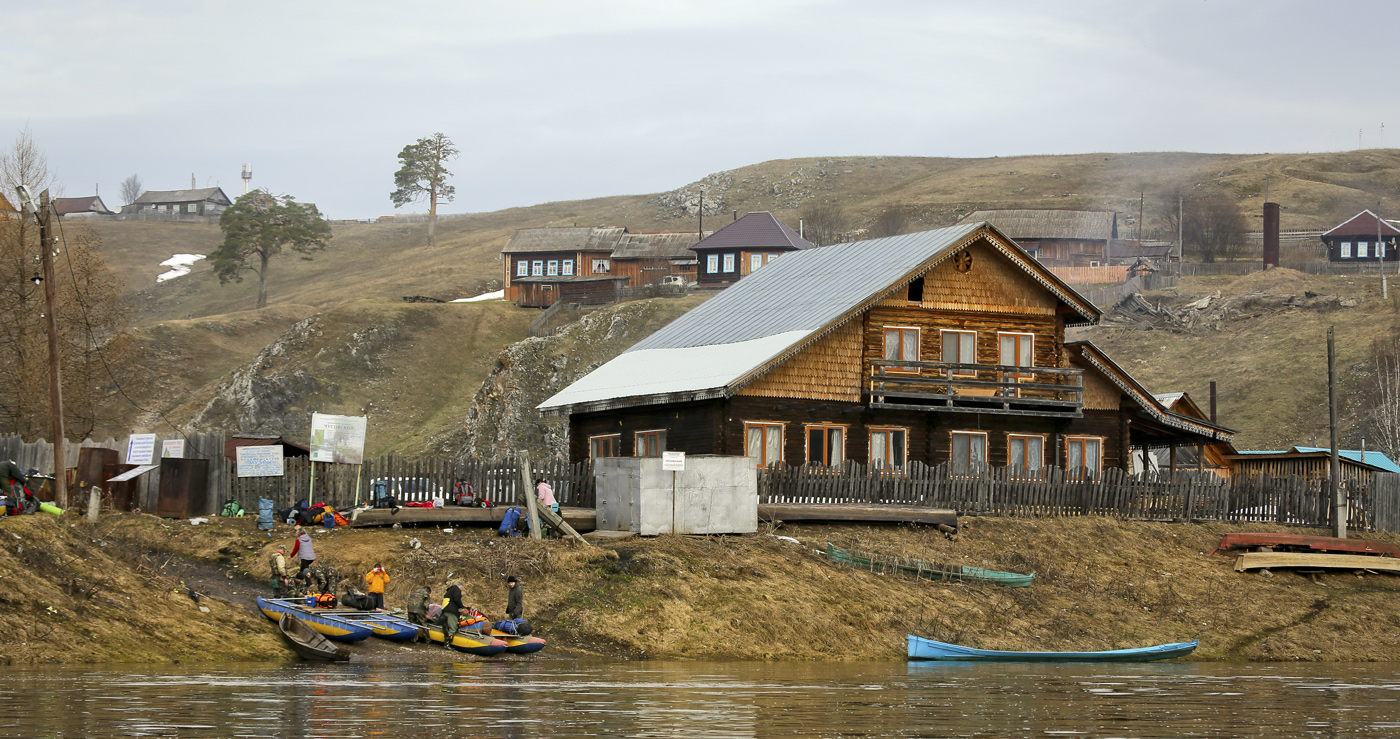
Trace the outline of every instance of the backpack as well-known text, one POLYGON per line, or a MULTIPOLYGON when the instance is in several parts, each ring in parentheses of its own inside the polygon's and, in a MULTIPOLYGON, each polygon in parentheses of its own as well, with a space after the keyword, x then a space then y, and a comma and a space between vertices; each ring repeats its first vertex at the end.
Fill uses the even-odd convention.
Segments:
POLYGON ((323 608, 331 608, 335 607, 337 600, 335 595, 328 593, 324 593, 316 596, 316 607, 323 608))
POLYGON ((375 601, 371 596, 354 593, 346 593, 341 597, 340 602, 342 605, 359 610, 373 610, 375 601))
POLYGON ((525 619, 508 619, 496 622, 493 626, 494 629, 510 635, 527 636, 532 633, 532 628, 525 619))
POLYGON ((260 530, 271 530, 274 525, 274 501, 266 498, 260 498, 258 504, 258 515, 257 528, 260 530))
POLYGON ((226 517, 234 517, 243 515, 244 510, 241 504, 236 500, 230 499, 223 507, 219 515, 226 517))
POLYGON ((519 536, 522 531, 528 532, 528 523, 521 515, 521 509, 518 507, 511 507, 505 513, 498 529, 498 536, 519 536))

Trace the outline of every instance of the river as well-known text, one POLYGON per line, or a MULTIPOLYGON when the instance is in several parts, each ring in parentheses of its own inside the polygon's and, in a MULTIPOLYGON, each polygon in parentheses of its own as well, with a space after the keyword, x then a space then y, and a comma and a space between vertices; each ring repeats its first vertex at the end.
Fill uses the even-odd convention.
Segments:
POLYGON ((730 663, 578 661, 559 659, 508 663, 477 662, 429 666, 343 665, 125 666, 0 669, 0 736, 44 739, 90 737, 574 737, 1400 737, 1400 664, 1260 664, 1166 663, 1123 665, 978 665, 947 663, 730 663))

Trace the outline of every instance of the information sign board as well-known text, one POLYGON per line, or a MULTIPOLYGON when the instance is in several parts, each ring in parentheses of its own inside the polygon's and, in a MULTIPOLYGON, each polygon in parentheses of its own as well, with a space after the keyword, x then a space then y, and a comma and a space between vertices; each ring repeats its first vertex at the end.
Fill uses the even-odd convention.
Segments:
POLYGON ((132 434, 128 440, 128 445, 126 463, 137 465, 148 465, 153 463, 156 434, 132 434))
POLYGON ((311 428, 311 457, 313 461, 361 464, 363 460, 363 454, 367 425, 366 417, 343 416, 313 413, 311 428))
POLYGON ((257 446, 240 446, 235 448, 238 477, 256 477, 283 476, 283 445, 259 445, 257 446))
POLYGON ((667 451, 662 453, 662 467, 663 471, 685 471, 685 452, 675 452, 667 451))
POLYGON ((162 449, 161 458, 183 458, 185 449, 185 439, 167 439, 162 441, 162 449))

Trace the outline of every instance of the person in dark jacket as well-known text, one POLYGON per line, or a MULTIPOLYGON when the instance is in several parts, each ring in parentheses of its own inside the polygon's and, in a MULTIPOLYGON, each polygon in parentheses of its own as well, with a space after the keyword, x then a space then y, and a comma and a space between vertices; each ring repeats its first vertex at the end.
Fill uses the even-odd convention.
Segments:
POLYGON ((508 602, 506 612, 507 619, 518 619, 522 617, 523 611, 523 595, 522 588, 516 576, 511 575, 506 578, 506 585, 508 592, 508 602))
POLYGON ((445 592, 447 602, 442 611, 444 623, 444 649, 451 649, 451 642, 459 629, 460 613, 463 606, 460 586, 454 583, 445 592))
POLYGON ((18 465, 11 460, 0 461, 0 493, 12 496, 15 492, 12 482, 18 482, 21 487, 27 484, 28 479, 18 465))
POLYGON ((407 615, 409 623, 419 626, 419 636, 415 637, 415 643, 426 640, 428 621, 427 615, 428 609, 428 602, 431 596, 431 586, 426 585, 410 593, 407 604, 407 615))

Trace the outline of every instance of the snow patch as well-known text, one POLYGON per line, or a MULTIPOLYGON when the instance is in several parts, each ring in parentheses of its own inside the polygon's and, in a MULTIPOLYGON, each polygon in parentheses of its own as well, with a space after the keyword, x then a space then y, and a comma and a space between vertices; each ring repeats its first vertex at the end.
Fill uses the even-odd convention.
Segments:
POLYGON ((474 302, 489 300, 504 299, 504 289, 467 298, 456 299, 449 302, 455 303, 474 302))
POLYGON ((171 258, 161 262, 159 266, 166 266, 172 269, 157 276, 157 282, 161 282, 188 274, 191 270, 193 263, 206 258, 203 254, 175 254, 171 258))

